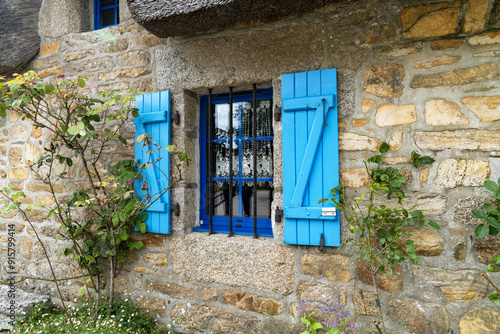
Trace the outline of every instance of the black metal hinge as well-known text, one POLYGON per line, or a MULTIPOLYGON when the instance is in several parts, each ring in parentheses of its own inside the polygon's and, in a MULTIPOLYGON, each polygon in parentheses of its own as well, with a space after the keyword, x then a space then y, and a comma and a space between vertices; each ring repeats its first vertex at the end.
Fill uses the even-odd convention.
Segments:
POLYGON ((280 121, 281 119, 281 113, 282 109, 281 106, 275 105, 274 112, 274 120, 276 121, 280 121))
POLYGON ((171 208, 171 212, 172 210, 175 216, 179 216, 180 214, 180 207, 179 203, 174 203, 176 204, 172 204, 171 208))
POLYGON ((277 205, 275 212, 275 222, 282 222, 283 210, 279 209, 279 208, 277 205))
POLYGON ((171 120, 176 124, 174 125, 179 125, 180 123, 180 117, 179 113, 174 111, 174 112, 171 113, 171 120))

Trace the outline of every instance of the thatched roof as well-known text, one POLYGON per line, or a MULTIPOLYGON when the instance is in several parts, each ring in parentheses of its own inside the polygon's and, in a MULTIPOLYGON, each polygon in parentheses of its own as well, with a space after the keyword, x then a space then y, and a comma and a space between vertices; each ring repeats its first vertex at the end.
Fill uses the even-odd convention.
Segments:
POLYGON ((132 15, 137 22, 156 35, 160 37, 187 35, 205 31, 217 30, 233 26, 238 23, 242 23, 262 20, 263 21, 275 19, 294 14, 312 11, 331 3, 339 2, 339 0, 127 0, 132 15))
POLYGON ((9 75, 15 72, 22 71, 25 65, 34 57, 38 54, 40 45, 40 38, 38 34, 38 15, 42 0, 2 0, 0 4, 0 75, 9 75))

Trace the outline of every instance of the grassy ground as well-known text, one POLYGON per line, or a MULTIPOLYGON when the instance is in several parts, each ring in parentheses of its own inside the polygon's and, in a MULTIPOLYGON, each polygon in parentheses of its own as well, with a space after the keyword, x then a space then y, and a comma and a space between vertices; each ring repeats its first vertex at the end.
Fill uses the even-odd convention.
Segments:
POLYGON ((103 334, 128 333, 174 334, 173 330, 169 329, 169 325, 161 327, 157 325, 154 317, 139 310, 128 300, 116 302, 111 309, 104 300, 102 301, 97 309, 92 307, 86 302, 78 304, 69 308, 67 312, 53 304, 47 303, 40 304, 34 307, 26 316, 24 320, 20 321, 14 329, 15 333, 48 334, 98 333, 103 334))

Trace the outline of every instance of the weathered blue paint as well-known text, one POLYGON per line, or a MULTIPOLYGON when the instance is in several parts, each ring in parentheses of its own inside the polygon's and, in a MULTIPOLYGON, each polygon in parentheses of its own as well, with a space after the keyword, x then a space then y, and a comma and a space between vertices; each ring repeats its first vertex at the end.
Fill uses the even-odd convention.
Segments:
POLYGON ((282 151, 283 161, 283 192, 285 223, 284 237, 285 243, 305 245, 319 245, 321 236, 323 234, 326 246, 340 246, 340 226, 338 215, 333 216, 324 214, 321 209, 325 205, 317 203, 322 198, 331 197, 330 190, 339 184, 338 131, 337 85, 335 68, 315 71, 282 75, 282 129, 283 147, 282 151))
MULTIPOLYGON (((151 206, 146 211, 148 217, 146 221, 147 228, 147 232, 170 234, 171 230, 170 201, 170 191, 163 192, 169 184, 169 177, 170 165, 169 154, 165 149, 170 143, 171 132, 170 125, 171 96, 169 91, 160 92, 136 96, 136 106, 139 110, 139 117, 135 119, 136 133, 136 137, 142 134, 147 133, 152 136, 152 141, 156 143, 163 148, 159 152, 159 161, 145 170, 145 174, 150 193, 152 195, 163 193, 159 199, 151 206)), ((146 153, 149 149, 154 150, 154 147, 143 147, 143 145, 135 142, 135 158, 142 164, 151 160, 155 162, 158 158, 156 155, 152 156, 146 153)), ((140 189, 141 182, 136 182, 136 190, 139 194, 144 191, 140 189)))

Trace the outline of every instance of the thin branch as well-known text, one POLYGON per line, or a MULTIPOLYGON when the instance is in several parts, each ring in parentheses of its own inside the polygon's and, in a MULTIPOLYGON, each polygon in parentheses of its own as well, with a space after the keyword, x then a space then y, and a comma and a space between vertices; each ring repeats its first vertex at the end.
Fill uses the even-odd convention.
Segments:
POLYGON ((496 291, 500 293, 500 290, 491 280, 485 273, 481 273, 484 278, 491 284, 496 291))

